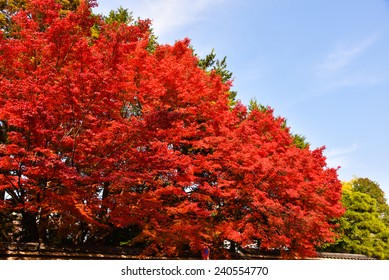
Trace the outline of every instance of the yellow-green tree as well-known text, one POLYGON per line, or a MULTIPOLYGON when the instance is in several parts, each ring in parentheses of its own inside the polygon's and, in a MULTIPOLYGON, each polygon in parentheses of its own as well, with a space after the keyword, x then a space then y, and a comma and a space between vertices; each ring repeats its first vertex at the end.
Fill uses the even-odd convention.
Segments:
POLYGON ((340 236, 336 243, 325 248, 326 251, 348 253, 363 254, 380 259, 389 259, 389 226, 387 222, 387 212, 388 206, 383 192, 377 183, 367 178, 355 178, 349 182, 344 182, 343 187, 342 202, 346 210, 344 216, 339 220, 340 224, 339 232, 340 236))

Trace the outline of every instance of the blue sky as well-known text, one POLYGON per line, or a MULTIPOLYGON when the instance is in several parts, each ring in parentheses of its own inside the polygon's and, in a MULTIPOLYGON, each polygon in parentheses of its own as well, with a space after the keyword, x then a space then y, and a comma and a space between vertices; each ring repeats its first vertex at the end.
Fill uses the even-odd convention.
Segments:
POLYGON ((121 6, 133 12, 135 17, 152 19, 155 34, 159 37, 158 42, 171 44, 178 40, 188 37, 197 53, 203 57, 214 48, 219 58, 227 57, 228 69, 234 73, 234 88, 238 93, 238 98, 246 105, 253 97, 259 102, 274 108, 276 114, 286 118, 293 132, 304 135, 313 148, 326 146, 327 164, 332 167, 341 166, 338 173, 341 180, 348 181, 354 176, 367 177, 379 183, 389 200, 389 5, 389 1, 379 0, 234 0, 100 0, 95 12, 106 14, 121 6))

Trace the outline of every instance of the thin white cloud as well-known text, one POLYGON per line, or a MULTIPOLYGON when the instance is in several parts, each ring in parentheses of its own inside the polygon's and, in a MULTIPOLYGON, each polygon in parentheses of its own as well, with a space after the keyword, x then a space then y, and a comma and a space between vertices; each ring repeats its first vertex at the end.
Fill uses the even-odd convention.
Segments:
POLYGON ((215 0, 211 1, 207 0, 147 0, 136 3, 132 3, 132 8, 136 16, 140 16, 142 18, 148 18, 152 20, 155 33, 158 37, 163 37, 167 34, 173 34, 176 30, 203 19, 202 14, 217 6, 225 0, 215 0))
POLYGON ((326 73, 329 72, 336 72, 342 70, 355 60, 376 41, 377 37, 375 34, 362 40, 356 43, 349 45, 342 45, 338 46, 335 50, 328 54, 324 62, 319 65, 318 70, 326 73))
MULTIPOLYGON (((159 43, 174 43, 172 42, 167 42, 166 37, 172 36, 177 33, 177 30, 197 22, 205 19, 205 14, 220 6, 225 0, 143 0, 133 1, 111 0, 99 0, 99 6, 94 10, 98 13, 108 15, 110 10, 115 10, 121 6, 131 12, 133 12, 133 16, 152 20, 152 27, 154 30, 155 35, 159 37, 159 43)), ((174 40, 179 39, 183 39, 181 38, 174 38, 174 40)))
POLYGON ((327 165, 334 168, 347 166, 348 162, 349 155, 356 151, 358 148, 358 144, 354 143, 349 146, 345 147, 334 148, 329 150, 325 150, 324 155, 326 156, 327 160, 327 165))
POLYGON ((361 67, 353 65, 354 62, 358 62, 369 49, 377 41, 378 37, 376 34, 354 43, 344 44, 339 45, 323 59, 323 61, 316 66, 316 77, 321 84, 320 91, 326 91, 338 88, 351 86, 362 85, 376 84, 382 81, 383 78, 381 73, 372 73, 361 67))

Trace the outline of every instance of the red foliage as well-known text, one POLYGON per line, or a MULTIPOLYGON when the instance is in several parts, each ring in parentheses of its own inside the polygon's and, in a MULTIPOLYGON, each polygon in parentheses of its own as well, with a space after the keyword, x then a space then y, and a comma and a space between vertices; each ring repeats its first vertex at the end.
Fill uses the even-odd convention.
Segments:
MULTIPOLYGON (((300 258, 315 253, 315 246, 334 237, 331 221, 342 214, 340 202, 340 184, 335 170, 327 167, 321 150, 297 149, 288 130, 282 127, 282 119, 274 117, 271 110, 247 112, 245 106, 238 103, 232 110, 228 104, 228 87, 215 72, 208 73, 200 68, 187 40, 180 41, 173 45, 158 46, 154 52, 148 51, 149 21, 129 26, 105 23, 90 13, 90 7, 86 2, 76 11, 61 16, 54 0, 30 1, 29 9, 16 15, 14 19, 21 29, 13 38, 0 38, 0 117, 2 127, 6 128, 6 140, 0 143, 0 190, 6 191, 8 197, 0 202, 0 213, 18 212, 24 218, 32 215, 36 233, 29 236, 32 241, 40 239, 49 242, 100 243, 115 229, 122 228, 133 233, 130 244, 145 246, 144 254, 163 255, 177 255, 186 250, 197 252, 208 245, 215 256, 224 254, 223 241, 229 240, 243 247, 257 242, 262 249, 277 249, 300 258), (92 26, 99 26, 98 38, 91 35, 92 26)), ((29 231, 34 231, 31 224, 25 224, 29 231)))

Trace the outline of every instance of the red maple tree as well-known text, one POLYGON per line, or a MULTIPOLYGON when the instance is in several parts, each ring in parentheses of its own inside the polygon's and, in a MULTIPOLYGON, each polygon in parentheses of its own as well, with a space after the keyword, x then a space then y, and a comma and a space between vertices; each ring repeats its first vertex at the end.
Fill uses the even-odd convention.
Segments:
POLYGON ((321 149, 300 148, 293 144, 293 138, 281 118, 275 118, 271 109, 247 111, 246 107, 239 102, 231 108, 228 97, 229 85, 214 71, 208 72, 200 67, 187 39, 171 45, 158 45, 150 52, 150 20, 140 21, 135 24, 108 23, 90 13, 95 1, 83 1, 77 10, 62 14, 60 5, 53 0, 32 0, 12 18, 17 28, 11 37, 0 36, 0 195, 0 218, 5 229, 12 232, 5 240, 36 241, 60 244, 116 244, 123 242, 142 248, 144 254, 159 256, 181 255, 186 252, 198 252, 205 246, 210 248, 213 257, 228 257, 226 242, 230 244, 230 252, 237 247, 243 249, 253 244, 259 249, 279 250, 294 258, 315 254, 315 247, 334 238, 332 219, 341 215, 340 186, 335 169, 327 168, 321 149), (19 234, 9 223, 16 220, 21 223, 19 234))

